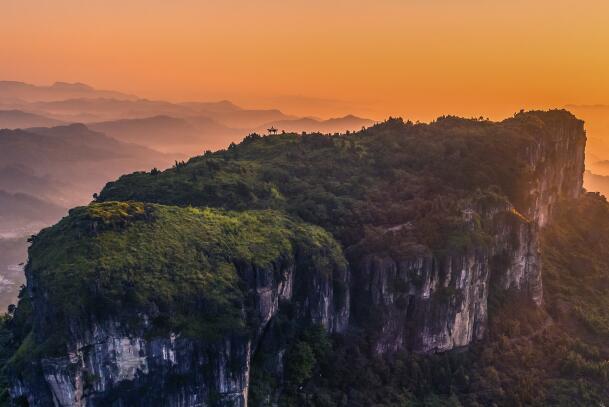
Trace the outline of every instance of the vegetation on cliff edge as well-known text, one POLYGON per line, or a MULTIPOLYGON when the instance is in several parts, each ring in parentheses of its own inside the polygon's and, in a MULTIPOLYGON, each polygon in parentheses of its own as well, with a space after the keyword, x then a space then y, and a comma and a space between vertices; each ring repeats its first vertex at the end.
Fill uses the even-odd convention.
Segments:
MULTIPOLYGON (((538 309, 527 299, 513 293, 504 297, 491 313, 487 338, 466 351, 458 350, 432 355, 424 355, 404 352, 384 357, 375 356, 370 343, 358 335, 335 336, 328 346, 328 337, 309 335, 306 330, 292 341, 294 345, 288 350, 297 356, 287 361, 297 364, 288 371, 281 405, 327 407, 350 406, 436 406, 440 407, 481 406, 600 406, 609 402, 609 245, 609 203, 598 194, 588 193, 578 200, 560 203, 551 223, 543 232, 544 306, 538 309)), ((253 406, 266 406, 266 400, 259 395, 266 392, 273 383, 259 373, 254 365, 252 388, 253 406)))
POLYGON ((231 145, 228 149, 199 156, 163 172, 133 173, 108 184, 99 195, 99 200, 133 200, 183 206, 208 206, 229 209, 280 209, 309 223, 322 226, 335 235, 345 248, 381 230, 409 223, 415 227, 403 231, 396 241, 423 244, 434 249, 463 249, 450 247, 454 241, 460 242, 469 229, 462 220, 462 211, 474 204, 470 199, 476 191, 492 191, 507 197, 519 209, 526 207, 530 181, 533 177, 526 152, 527 148, 541 138, 552 138, 560 126, 582 128, 582 123, 565 111, 521 113, 500 123, 443 116, 431 124, 415 124, 394 119, 348 135, 327 136, 319 134, 286 134, 262 137, 254 134, 247 137, 238 145, 231 145))
POLYGON ((292 265, 299 267, 297 256, 303 256, 302 263, 312 267, 302 272, 331 272, 337 267, 346 267, 341 249, 331 236, 320 228, 296 222, 281 214, 270 210, 234 212, 213 209, 181 208, 135 202, 105 202, 74 209, 58 224, 43 231, 34 238, 26 271, 36 312, 32 317, 35 322, 33 341, 24 341, 21 347, 29 347, 27 351, 17 350, 10 363, 17 364, 43 354, 48 355, 63 351, 70 328, 80 323, 84 327, 92 321, 104 322, 110 320, 131 324, 146 335, 174 333, 213 341, 229 334, 245 334, 248 328, 247 311, 247 294, 238 269, 239 265, 247 264, 254 268, 275 270, 292 265), (151 327, 146 327, 145 319, 149 320, 151 327))

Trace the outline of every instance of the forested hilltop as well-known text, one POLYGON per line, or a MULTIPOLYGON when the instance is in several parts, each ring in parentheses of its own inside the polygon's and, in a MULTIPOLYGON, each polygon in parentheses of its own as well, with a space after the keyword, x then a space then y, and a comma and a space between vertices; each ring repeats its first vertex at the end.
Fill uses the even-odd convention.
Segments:
POLYGON ((609 400, 609 303, 609 204, 602 196, 582 192, 585 139, 583 123, 565 110, 522 112, 501 122, 443 117, 428 125, 393 119, 348 135, 288 134, 265 136, 253 134, 224 150, 179 162, 170 170, 133 173, 107 185, 90 206, 74 209, 60 223, 34 236, 19 305, 4 318, 1 332, 4 400, 34 406, 55 405, 284 406, 439 406, 598 405, 609 400))
POLYGON ((581 123, 567 112, 558 110, 547 112, 526 112, 499 123, 443 116, 431 124, 416 124, 395 118, 356 133, 329 137, 321 134, 288 134, 264 136, 253 134, 247 137, 238 145, 231 144, 228 149, 193 158, 166 171, 130 174, 106 185, 99 196, 98 201, 131 200, 176 205, 210 206, 236 210, 270 208, 283 210, 306 221, 327 228, 347 247, 383 232, 386 228, 411 222, 416 224, 413 240, 434 248, 445 247, 461 237, 463 223, 461 210, 474 204, 509 199, 516 208, 526 208, 532 195, 529 187, 535 174, 531 172, 532 146, 544 139, 550 141, 565 129, 581 127, 581 123))

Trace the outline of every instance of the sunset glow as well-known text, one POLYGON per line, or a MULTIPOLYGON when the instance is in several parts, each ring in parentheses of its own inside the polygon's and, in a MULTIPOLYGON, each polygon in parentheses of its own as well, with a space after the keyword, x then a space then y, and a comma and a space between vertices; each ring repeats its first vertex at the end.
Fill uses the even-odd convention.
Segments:
POLYGON ((352 113, 380 119, 392 114, 425 121, 443 113, 501 118, 521 108, 554 107, 575 104, 609 103, 609 2, 593 0, 569 1, 447 1, 396 0, 368 1, 258 1, 231 0, 227 1, 94 0, 14 1, 1 2, 0 47, 0 78, 47 85, 57 80, 86 82, 98 88, 117 89, 150 98, 181 101, 229 99, 247 107, 280 107, 288 113, 317 115, 323 117, 352 113))

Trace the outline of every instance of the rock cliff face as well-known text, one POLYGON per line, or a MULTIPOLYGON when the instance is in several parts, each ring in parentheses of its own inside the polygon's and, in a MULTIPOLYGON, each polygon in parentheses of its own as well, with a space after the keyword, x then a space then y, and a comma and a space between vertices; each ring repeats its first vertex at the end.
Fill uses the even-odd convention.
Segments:
MULTIPOLYGON (((234 267, 241 282, 243 293, 242 311, 243 319, 248 321, 248 332, 228 332, 219 338, 195 338, 171 332, 160 334, 155 326, 153 312, 136 314, 137 324, 129 320, 130 310, 100 318, 89 314, 82 319, 75 318, 68 321, 68 339, 56 348, 53 355, 32 359, 26 354, 27 364, 17 369, 10 392, 14 400, 26 400, 30 406, 146 406, 157 405, 183 407, 217 405, 238 407, 247 405, 251 358, 264 336, 266 326, 279 311, 281 304, 290 304, 294 311, 294 319, 305 325, 318 323, 330 332, 341 332, 347 327, 349 316, 349 292, 335 294, 336 287, 347 287, 349 274, 344 260, 328 236, 302 231, 294 234, 293 253, 280 251, 265 267, 228 252, 231 262, 217 265, 234 267), (316 240, 317 244, 305 241, 309 237, 316 240)), ((45 337, 53 335, 53 299, 47 282, 40 280, 41 270, 34 271, 31 264, 27 266, 28 294, 33 301, 33 344, 44 344, 45 337)), ((254 251, 262 249, 261 241, 252 242, 254 251)), ((211 262, 213 250, 203 254, 211 262)), ((93 239, 102 239, 107 232, 102 232, 93 239)), ((262 232, 259 236, 263 239, 269 238, 262 232)), ((128 254, 119 250, 119 257, 128 254)), ((208 233, 206 239, 214 238, 208 233)))
POLYGON ((527 157, 528 167, 526 171, 529 187, 521 215, 510 202, 498 202, 486 208, 466 208, 464 216, 488 224, 492 241, 484 247, 477 247, 462 254, 434 254, 429 252, 404 258, 393 258, 374 254, 366 256, 355 269, 360 301, 369 303, 375 317, 373 333, 377 353, 396 351, 405 348, 420 352, 444 351, 464 346, 483 338, 487 322, 488 300, 492 286, 502 290, 514 290, 522 292, 538 305, 542 303, 542 275, 540 253, 539 229, 547 223, 555 203, 562 199, 578 198, 582 191, 582 176, 584 168, 585 135, 582 121, 565 121, 548 129, 521 153, 527 157))
MULTIPOLYGON (((348 297, 338 303, 334 298, 334 282, 328 279, 329 275, 298 276, 294 266, 278 270, 268 269, 256 269, 250 266, 240 271, 251 280, 250 293, 255 304, 254 318, 259 322, 251 336, 229 336, 220 341, 208 343, 180 337, 174 334, 163 337, 152 337, 144 331, 136 332, 131 328, 112 320, 91 323, 84 332, 80 326, 73 328, 74 337, 67 345, 67 350, 64 356, 41 359, 41 376, 17 378, 11 389, 13 399, 26 398, 31 406, 103 406, 107 405, 134 406, 160 405, 181 407, 214 405, 247 406, 251 359, 268 323, 278 311, 280 301, 295 302, 299 309, 299 319, 306 323, 320 324, 331 332, 341 332, 346 328, 349 316, 348 297), (294 284, 298 287, 299 293, 294 292, 294 284)), ((343 270, 337 270, 340 274, 334 276, 346 286, 348 274, 343 270)), ((150 319, 142 314, 143 321, 150 319)))
POLYGON ((108 321, 101 324, 94 324, 80 341, 68 344, 68 350, 65 356, 41 359, 41 376, 18 379, 12 387, 11 396, 16 399, 26 398, 31 406, 37 406, 136 405, 148 405, 193 406, 202 405, 212 399, 231 405, 243 405, 247 397, 250 351, 250 341, 243 337, 230 337, 219 343, 207 345, 174 336, 148 339, 116 323, 108 321))
MULTIPOLYGON (((278 336, 277 318, 301 326, 322 325, 328 332, 343 333, 353 327, 370 338, 377 354, 407 349, 423 353, 448 351, 484 338, 488 316, 488 299, 498 290, 519 292, 538 305, 543 303, 539 232, 547 223, 555 204, 561 199, 578 197, 582 190, 585 138, 582 123, 564 111, 543 123, 536 115, 513 119, 517 130, 525 122, 527 135, 514 159, 517 193, 493 193, 480 200, 470 188, 447 197, 459 197, 459 224, 476 239, 458 249, 432 249, 419 242, 408 242, 408 251, 374 249, 345 260, 340 245, 323 229, 275 215, 233 215, 205 213, 203 222, 199 210, 156 206, 139 217, 118 220, 119 229, 107 232, 97 227, 81 230, 90 220, 72 216, 35 241, 27 269, 27 297, 32 303, 32 334, 19 351, 20 357, 9 366, 12 399, 26 401, 32 406, 247 406, 253 357, 260 348, 272 356, 267 368, 281 384, 287 343, 278 336), (94 304, 83 303, 74 308, 60 299, 56 289, 71 286, 73 299, 89 295, 114 295, 114 303, 135 296, 138 307, 125 306, 100 315, 94 304), (154 270, 172 300, 169 304, 146 285, 146 302, 133 288, 139 280, 119 280, 134 270, 144 273, 139 277, 147 282, 149 270, 154 270), (209 317, 219 325, 215 336, 185 335, 189 324, 158 328, 159 320, 185 320, 195 325, 209 317), (214 309, 235 307, 240 329, 227 329, 213 318, 214 309), (83 249, 85 264, 74 261, 74 248, 82 241, 92 229, 95 245, 83 249), (170 233, 178 218, 181 223, 169 248, 154 244, 158 235, 170 233), (67 337, 49 353, 45 339, 59 329, 67 337), (108 268, 120 284, 113 284, 107 291, 101 276, 108 268), (64 249, 36 249, 66 243, 65 230, 76 231, 64 249), (191 274, 185 276, 177 263, 195 265, 191 274), (110 241, 119 243, 99 252, 98 245, 110 241), (66 310, 85 310, 84 315, 69 317, 66 310), (237 296, 224 302, 217 299, 229 291, 237 296), (134 250, 132 244, 154 242, 134 250), (75 276, 76 283, 62 279, 67 275, 75 276), (158 255, 160 264, 146 262, 158 255), (82 264, 82 269, 72 270, 70 264, 82 264), (122 260, 107 259, 108 251, 122 260), (63 255, 65 267, 56 266, 63 255), (180 286, 180 291, 172 291, 166 287, 180 286)), ((185 205, 217 200, 224 189, 252 200, 252 196, 243 185, 228 184, 220 188, 208 185, 183 192, 172 204, 185 205)), ((264 175, 265 199, 278 199, 282 209, 291 214, 288 199, 266 184, 273 173, 270 169, 264 175)), ((401 239, 408 230, 418 228, 416 220, 385 228, 386 239, 401 239)), ((187 175, 188 182, 196 182, 204 171, 216 171, 221 164, 211 159, 187 175)), ((360 149, 337 143, 339 151, 361 160, 369 139, 365 139, 360 149)), ((227 171, 236 171, 243 177, 251 177, 252 167, 229 162, 227 171)), ((166 184, 159 183, 162 194, 153 195, 154 187, 144 187, 142 197, 158 196, 167 201, 166 184)), ((162 175, 137 174, 133 176, 156 184, 162 175)), ((128 191, 123 201, 133 200, 129 187, 114 185, 114 191, 128 191)), ((315 191, 316 197, 337 205, 322 192, 315 191)), ((119 205, 119 203, 94 204, 89 211, 100 212, 96 205, 119 205)), ((513 129, 508 119, 498 130, 513 129)), ((178 167, 166 177, 181 177, 178 167)), ((322 138, 316 142, 325 149, 329 142, 322 138)), ((377 177, 377 159, 371 170, 377 177)), ((299 175, 305 177, 307 169, 300 169, 299 175)), ((343 189, 338 182, 330 186, 343 189)))

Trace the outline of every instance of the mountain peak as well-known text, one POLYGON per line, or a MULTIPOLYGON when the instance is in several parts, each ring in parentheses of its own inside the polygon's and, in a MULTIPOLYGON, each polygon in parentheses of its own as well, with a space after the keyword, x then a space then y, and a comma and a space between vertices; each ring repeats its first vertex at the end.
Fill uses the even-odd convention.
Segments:
POLYGON ((72 83, 59 81, 54 83, 51 87, 51 88, 63 90, 80 91, 92 91, 95 89, 94 88, 86 84, 78 82, 72 83))

